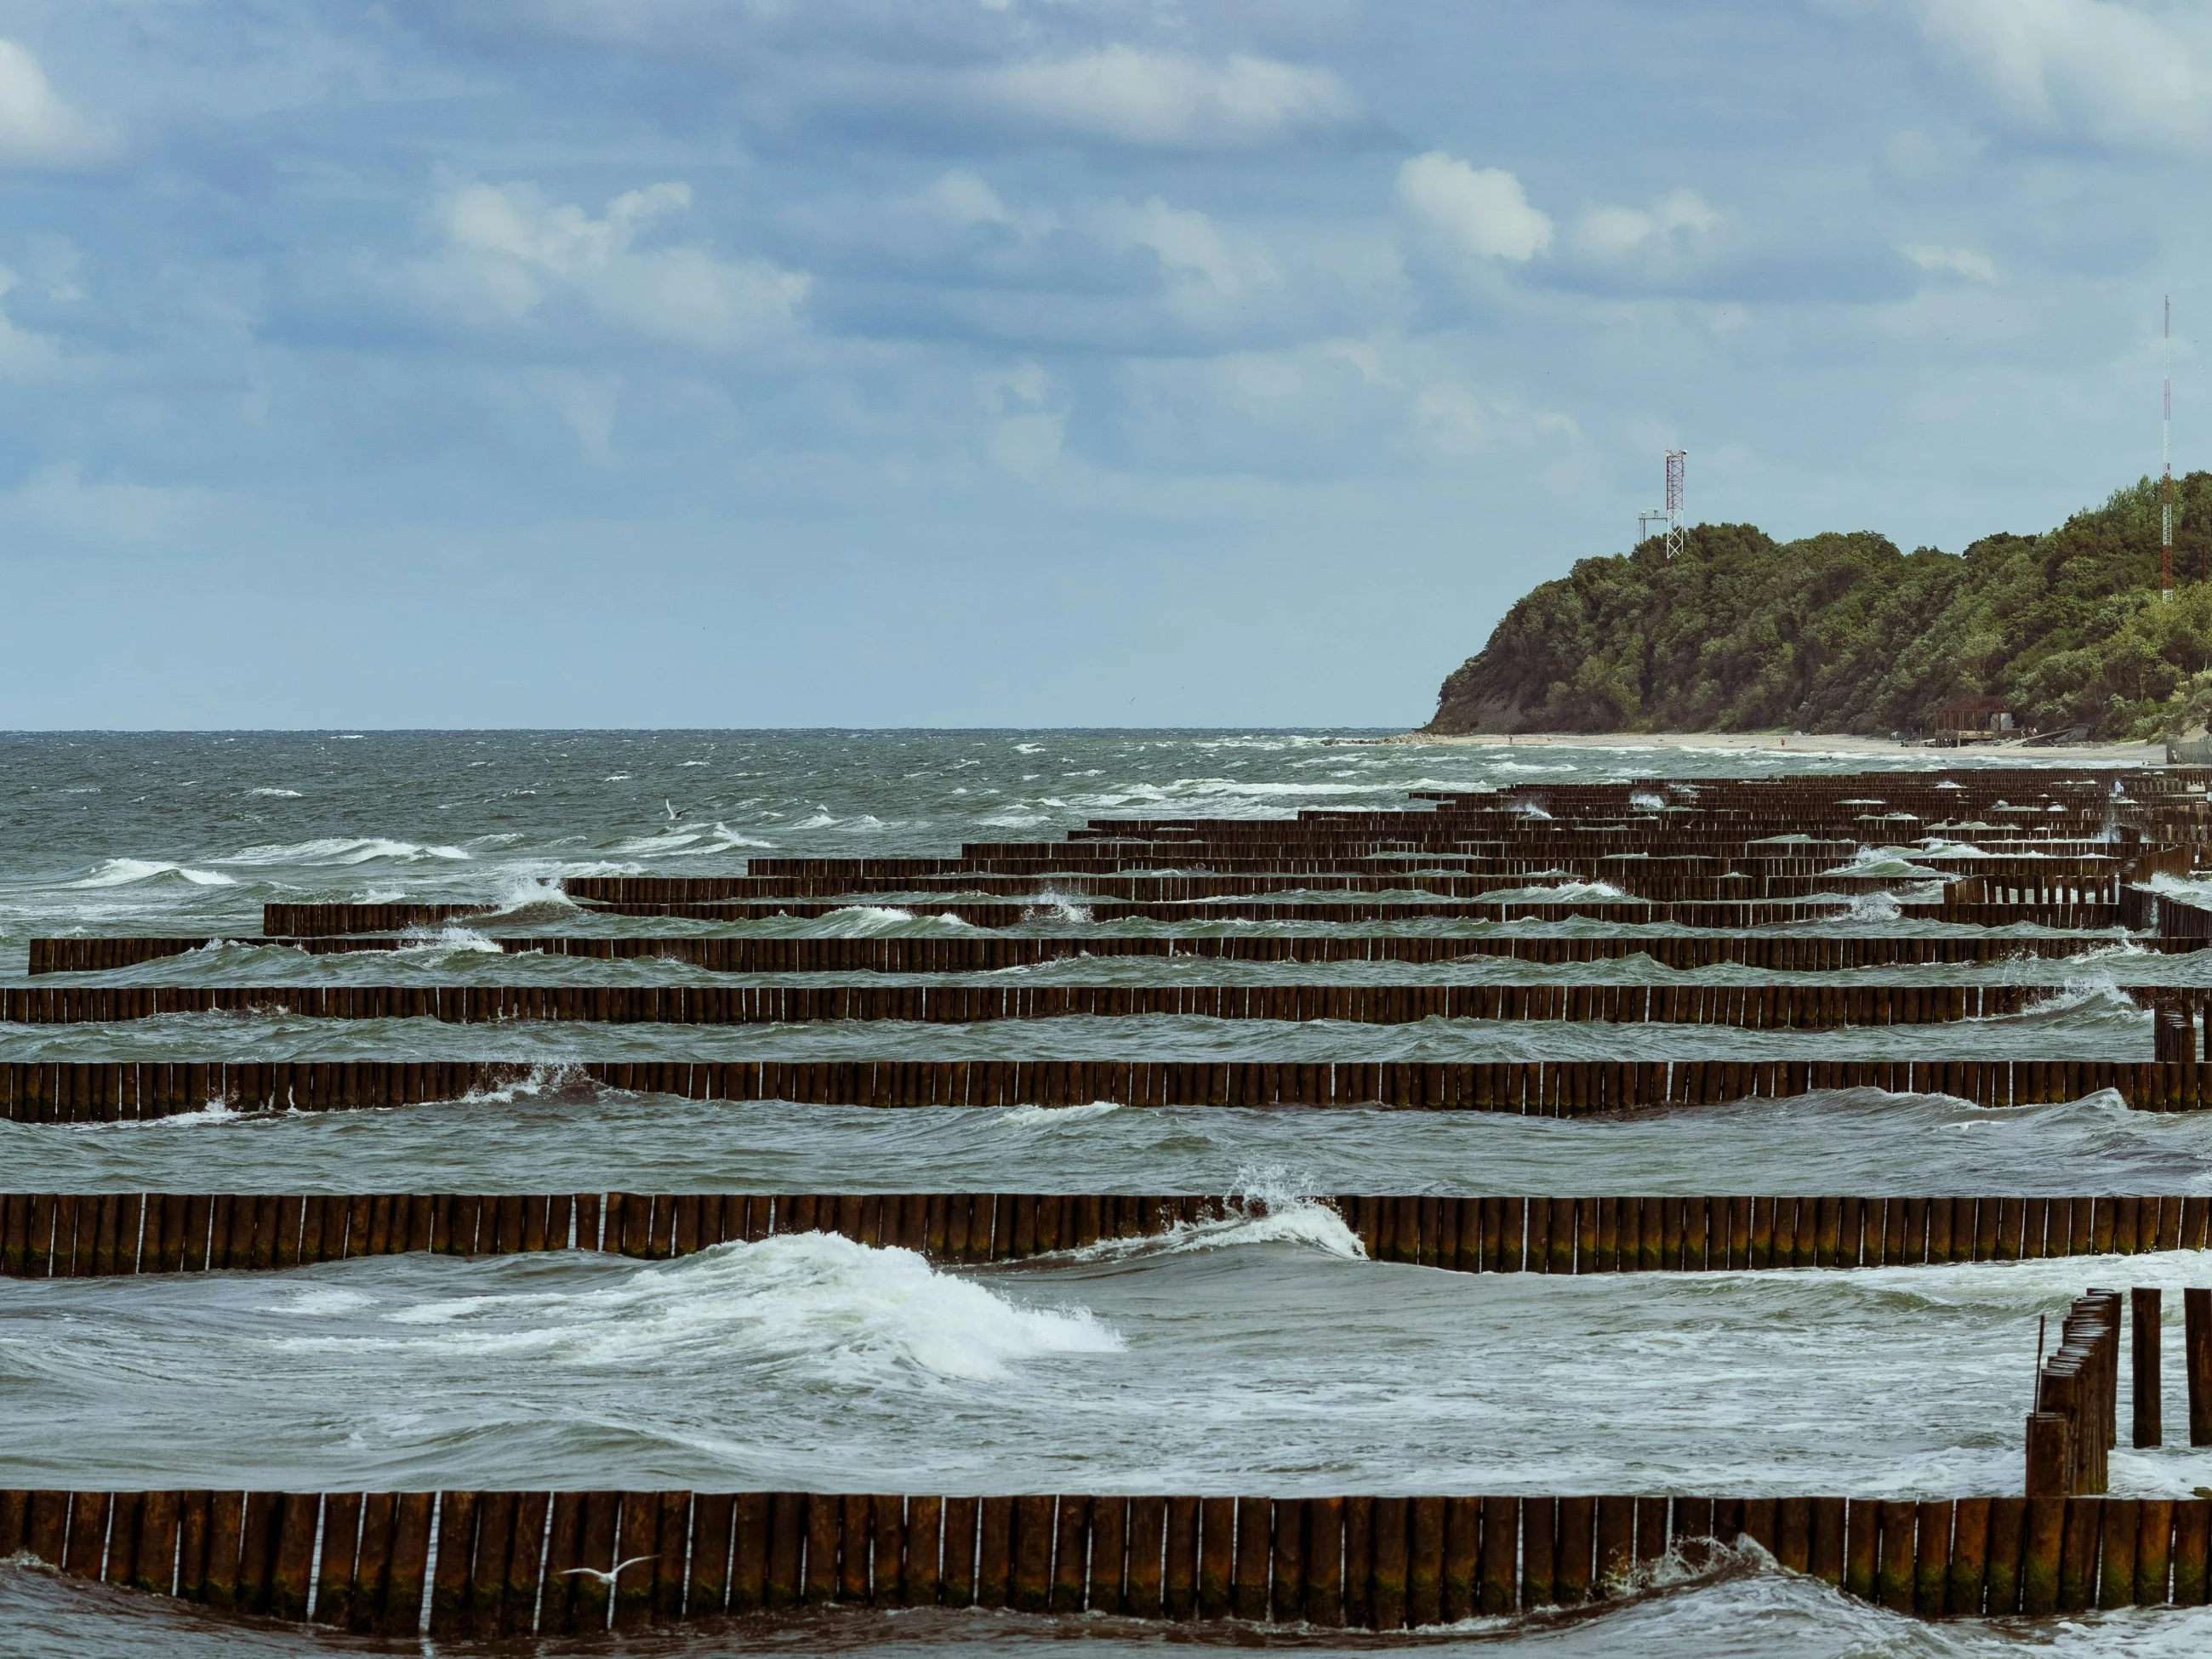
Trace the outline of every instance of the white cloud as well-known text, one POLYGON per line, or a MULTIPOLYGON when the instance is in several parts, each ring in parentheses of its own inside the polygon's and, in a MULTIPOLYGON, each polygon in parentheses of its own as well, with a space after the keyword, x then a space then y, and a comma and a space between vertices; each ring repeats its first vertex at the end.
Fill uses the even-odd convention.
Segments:
POLYGON ((962 230, 981 225, 1000 227, 1025 240, 1047 234, 1058 227, 1058 217, 1048 210, 1021 213, 1011 207, 987 181, 967 169, 954 168, 899 205, 962 230))
POLYGON ((1257 286, 1278 280, 1279 272, 1264 246, 1250 237, 1230 235, 1200 211, 1173 209, 1157 196, 1139 205, 1121 201, 1101 204, 1089 215, 1089 225, 1104 243, 1120 252, 1139 246, 1152 252, 1164 269, 1180 283, 1201 284, 1214 295, 1234 299, 1257 286))
POLYGON ((1695 191, 1681 188, 1659 197, 1646 209, 1601 204, 1586 210, 1573 222, 1570 240, 1577 252, 1600 262, 1613 263, 1662 254, 1680 255, 1692 250, 1718 227, 1722 216, 1695 191))
POLYGON ((981 73, 977 82, 987 99, 1042 124, 1097 138, 1152 146, 1241 146, 1275 141, 1303 130, 1340 125, 1356 115, 1358 103, 1348 87, 1332 72, 1238 53, 1215 65, 1183 53, 1157 52, 1116 45, 1070 57, 1013 64, 981 73))
POLYGON ((1009 472, 1032 477, 1048 471, 1059 459, 1064 448, 1067 410, 1050 407, 1053 386, 1046 371, 1034 361, 1025 361, 1006 371, 986 376, 981 386, 988 417, 983 434, 983 450, 994 464, 1009 472))
POLYGON ((1899 250, 1909 263, 1927 272, 1952 275, 1978 283, 1995 283, 1997 273, 1991 261, 1984 255, 1969 249, 1923 244, 1906 244, 1899 250))
POLYGON ((34 55, 14 41, 0 39, 0 164, 73 166, 102 159, 114 148, 112 137, 70 107, 52 88, 34 55))
POLYGON ((2197 6, 2151 9, 2106 0, 1907 0, 1923 34, 1984 84, 2012 118, 2034 129, 2077 134, 2106 145, 2195 149, 2212 136, 2212 17, 2197 6))
MULTIPOLYGON (((49 464, 0 499, 0 523, 95 545, 171 544, 225 522, 225 499, 214 491, 195 487, 170 488, 111 481, 86 482, 79 462, 72 460, 49 464)), ((235 528, 234 512, 228 520, 235 528)))
POLYGON ((599 219, 574 204, 553 205, 532 185, 458 185, 438 201, 434 217, 447 240, 446 254, 419 272, 435 298, 503 321, 531 320, 555 297, 574 298, 612 324, 679 343, 720 349, 756 343, 792 331, 811 278, 757 258, 726 261, 696 246, 640 246, 656 222, 690 206, 690 191, 681 183, 659 183, 613 198, 599 219))
POLYGON ((1510 172, 1496 168, 1477 168, 1443 151, 1433 151, 1408 159, 1400 168, 1395 187, 1400 202, 1457 255, 1474 260, 1504 259, 1522 263, 1547 250, 1554 237, 1552 218, 1530 204, 1520 180, 1510 172))
MULTIPOLYGON (((19 327, 0 310, 0 376, 13 378, 31 378, 52 373, 61 366, 62 357, 58 346, 49 337, 19 327)), ((13 271, 0 265, 0 299, 15 286, 17 278, 13 271)))

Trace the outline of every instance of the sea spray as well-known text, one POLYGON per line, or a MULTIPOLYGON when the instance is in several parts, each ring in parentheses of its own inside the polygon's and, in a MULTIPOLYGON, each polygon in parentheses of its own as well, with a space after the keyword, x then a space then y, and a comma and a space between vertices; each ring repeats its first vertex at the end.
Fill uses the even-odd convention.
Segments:
POLYGON ((464 1352, 538 1353, 556 1364, 617 1368, 684 1362, 813 1373, 847 1386, 884 1386, 904 1377, 989 1382, 1025 1362, 1059 1354, 1120 1352, 1124 1340, 1084 1310, 1029 1308, 978 1281, 935 1268, 912 1250, 866 1246, 836 1234, 812 1232, 716 1245, 677 1261, 624 1267, 614 1281, 584 1289, 470 1295, 414 1302, 383 1315, 386 1325, 425 1329, 422 1336, 362 1340, 369 1346, 404 1346, 425 1343, 464 1352))

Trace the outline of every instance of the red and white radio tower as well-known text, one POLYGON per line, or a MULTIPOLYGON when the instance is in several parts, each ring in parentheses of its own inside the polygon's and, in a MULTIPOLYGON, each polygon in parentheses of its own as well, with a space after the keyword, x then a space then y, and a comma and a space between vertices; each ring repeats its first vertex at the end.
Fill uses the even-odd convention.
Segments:
POLYGON ((2171 295, 2165 297, 2162 332, 2162 434, 2161 517, 2162 520, 2161 599, 2171 600, 2173 583, 2172 533, 2173 528, 2172 487, 2170 459, 2171 398, 2170 347, 2171 295))

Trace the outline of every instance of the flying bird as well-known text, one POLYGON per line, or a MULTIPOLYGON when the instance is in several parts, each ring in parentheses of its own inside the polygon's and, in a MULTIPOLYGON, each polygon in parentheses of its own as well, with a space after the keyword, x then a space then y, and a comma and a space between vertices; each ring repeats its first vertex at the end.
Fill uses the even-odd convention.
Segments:
POLYGON ((671 801, 665 797, 664 806, 669 822, 672 823, 679 821, 686 816, 685 811, 675 808, 671 801))
POLYGON ((657 1553, 630 1558, 617 1563, 611 1571, 605 1571, 587 1566, 580 1566, 563 1571, 562 1576, 583 1575, 591 1577, 603 1584, 612 1588, 620 1572, 629 1566, 657 1559, 657 1553))

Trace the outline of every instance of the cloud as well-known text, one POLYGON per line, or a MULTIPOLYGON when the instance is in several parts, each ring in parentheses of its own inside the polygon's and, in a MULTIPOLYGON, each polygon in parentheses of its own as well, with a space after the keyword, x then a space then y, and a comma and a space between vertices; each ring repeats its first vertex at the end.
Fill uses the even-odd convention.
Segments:
POLYGON ((1023 213, 1011 207, 987 181, 968 169, 956 168, 945 173, 928 186, 896 205, 961 231, 987 226, 1006 231, 1022 241, 1048 234, 1059 226, 1058 216, 1048 209, 1023 213))
POLYGON ((1177 285, 1198 285, 1223 298, 1237 298, 1255 287, 1279 280, 1278 270, 1264 247, 1250 237, 1231 237, 1200 211, 1173 209, 1156 196, 1140 205, 1121 202, 1101 204, 1087 216, 1091 229, 1109 247, 1120 252, 1139 247, 1150 252, 1177 285))
POLYGON ((613 198, 599 219, 574 204, 552 204, 532 184, 470 184, 453 187, 438 200, 432 216, 447 240, 444 254, 417 270, 434 298, 489 320, 520 323, 534 320, 558 300, 580 303, 607 322, 651 337, 696 347, 729 348, 757 343, 794 331, 811 279, 760 258, 724 260, 696 246, 641 246, 656 222, 690 207, 691 191, 682 183, 659 183, 613 198))
POLYGON ((2193 6, 2154 11, 2112 0, 1910 0, 1921 33, 1986 87, 2010 117, 2032 130, 2074 135, 2111 147, 2195 149, 2212 137, 2212 19, 2193 6))
POLYGON ((1238 53, 1216 65, 1187 54, 1117 45, 1060 58, 1040 58, 979 72, 975 82, 987 100, 1042 125, 1094 138, 1144 146, 1206 148, 1248 146, 1277 141, 1306 130, 1341 125, 1358 114, 1358 99, 1334 72, 1238 53))
POLYGON ((114 149, 112 137, 70 107, 52 88, 34 55, 14 41, 0 39, 0 164, 23 166, 74 166, 102 159, 114 149))
POLYGON ((1036 477, 1049 470, 1060 459, 1066 440, 1066 408, 1051 408, 1053 390, 1049 375, 1035 362, 1023 362, 1009 370, 985 376, 981 386, 987 416, 983 434, 983 452, 994 465, 1011 473, 1036 477))
POLYGON ((1568 240, 1580 255, 1601 263, 1620 263, 1671 255, 1680 257, 1695 249, 1721 224, 1721 216, 1694 191, 1680 189, 1663 194, 1644 210, 1609 204, 1593 207, 1577 216, 1568 240))
POLYGON ((1984 255, 1969 249, 1923 244, 1906 244, 1899 250, 1905 259, 1917 268, 1933 273, 1951 275, 1978 283, 1995 283, 1997 274, 1992 262, 1984 255))
MULTIPOLYGON (((49 374, 62 366, 62 354, 55 342, 44 335, 20 328, 0 310, 0 378, 30 378, 49 374)), ((15 273, 0 265, 0 299, 16 285, 15 273)))
POLYGON ((204 488, 151 486, 116 480, 85 481, 82 463, 73 459, 49 463, 0 498, 0 523, 74 542, 104 547, 172 545, 223 524, 227 509, 235 526, 234 507, 216 492, 204 488))
POLYGON ((1553 221, 1530 204, 1520 180, 1508 170, 1475 167, 1439 149, 1408 159, 1400 168, 1395 188, 1400 203, 1455 254, 1466 259, 1525 262, 1548 248, 1553 239, 1553 221))

